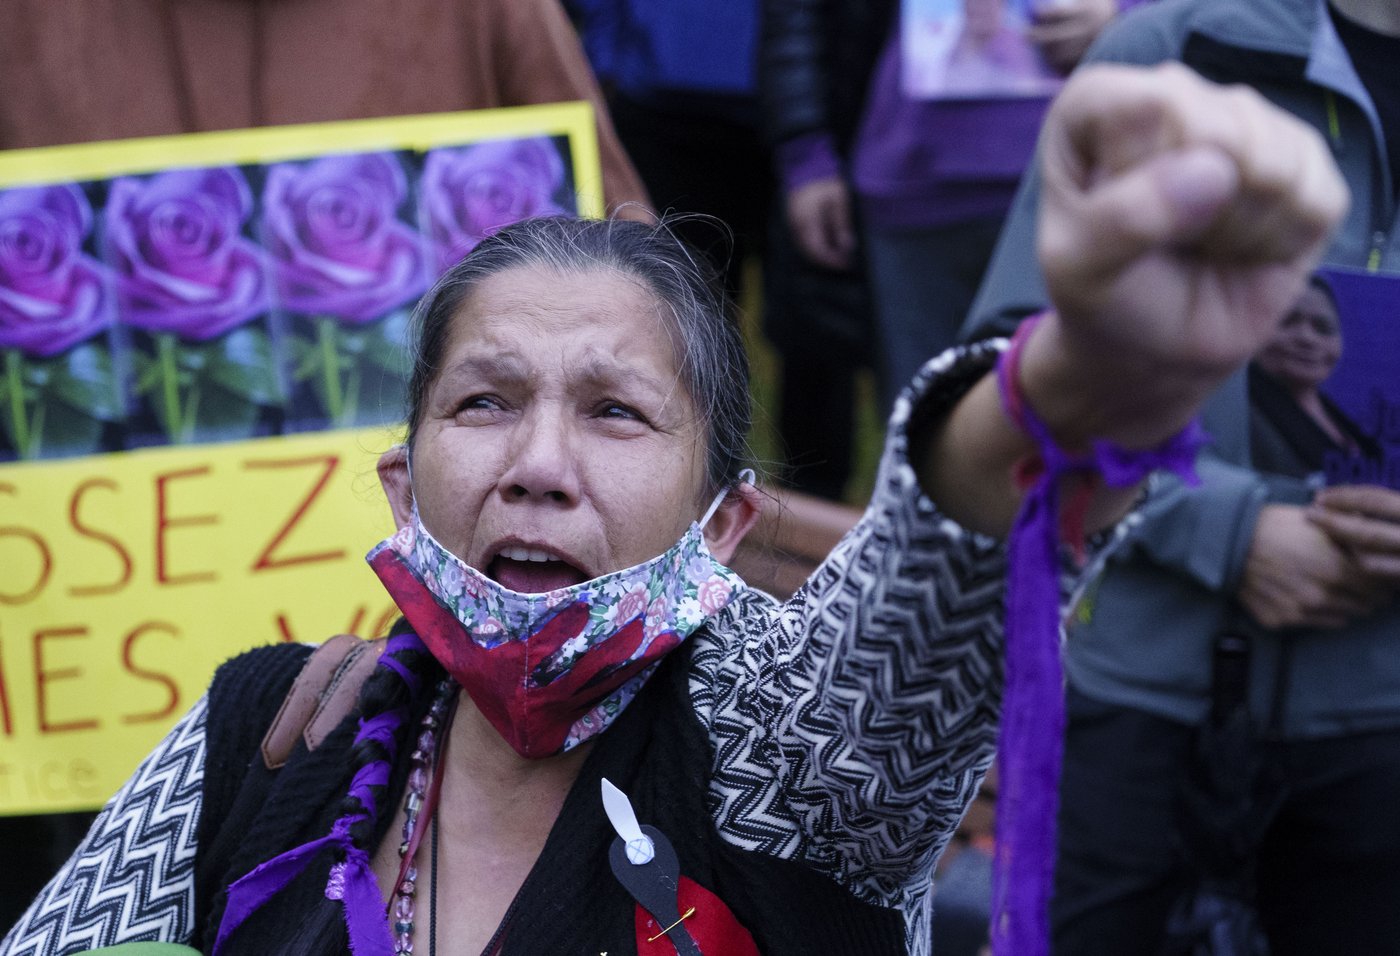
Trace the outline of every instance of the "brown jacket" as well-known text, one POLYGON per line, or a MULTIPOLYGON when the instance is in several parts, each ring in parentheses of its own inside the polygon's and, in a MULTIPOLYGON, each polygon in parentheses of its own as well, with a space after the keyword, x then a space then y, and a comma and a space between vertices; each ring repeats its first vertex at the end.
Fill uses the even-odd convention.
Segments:
POLYGON ((254 126, 325 121, 589 99, 597 110, 605 192, 609 207, 628 201, 646 202, 645 190, 616 136, 573 29, 556 0, 6 0, 0 40, 0 149, 254 126))

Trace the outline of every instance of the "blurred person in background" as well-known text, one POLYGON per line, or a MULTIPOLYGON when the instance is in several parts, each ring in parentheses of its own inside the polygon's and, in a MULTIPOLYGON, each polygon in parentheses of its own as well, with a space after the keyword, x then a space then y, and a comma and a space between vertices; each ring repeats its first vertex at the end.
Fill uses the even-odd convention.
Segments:
POLYGON ((610 208, 629 202, 647 204, 646 192, 618 142, 595 81, 558 0, 177 0, 14 0, 6 5, 6 29, 0 33, 0 148, 19 148, 134 137, 585 100, 596 110, 606 200, 610 208))
MULTIPOLYGON (((893 0, 767 0, 761 63, 770 135, 774 141, 788 220, 806 258, 833 271, 866 265, 876 317, 876 368, 883 408, 888 409, 903 382, 928 357, 955 341, 1021 176, 1029 161, 1049 101, 1047 96, 920 100, 909 97, 902 85, 900 5, 893 0)), ((1067 74, 1099 32, 1129 0, 1070 0, 1035 5, 1029 36, 1050 67, 1067 74)), ((1007 0, 965 0, 968 22, 1002 21, 1007 0)))
MULTIPOLYGON (((1400 640, 1400 493, 1380 486, 1333 486, 1317 492, 1306 478, 1264 473, 1266 447, 1252 444, 1246 374, 1240 372, 1223 385, 1207 404, 1201 419, 1214 440, 1201 460, 1202 487, 1191 489, 1169 478, 1155 484, 1141 523, 1072 619, 1066 662, 1068 707, 1054 919, 1056 954, 1159 954, 1170 913, 1201 884, 1202 854, 1183 851, 1186 820, 1177 801, 1213 707, 1218 636, 1240 631, 1247 642, 1242 706, 1257 739, 1249 775, 1241 758, 1229 768, 1254 799, 1234 830, 1215 835, 1242 848, 1233 892, 1251 898, 1273 955, 1330 953, 1400 954, 1400 911, 1393 906, 1400 879, 1400 640)), ((1212 81, 1234 84, 1242 109, 1261 95, 1318 130, 1342 170, 1354 199, 1324 258, 1324 264, 1400 272, 1400 235, 1396 199, 1400 169, 1400 5, 1390 0, 1185 0, 1137 9, 1108 31, 1087 59, 1145 64, 1179 60, 1212 81)), ((1027 175, 965 330, 968 335, 1005 334, 1049 301, 1034 252, 1039 176, 1027 175)))
POLYGON ((592 65, 602 82, 618 132, 658 208, 717 217, 733 231, 732 247, 711 222, 677 222, 677 233, 707 254, 723 275, 730 293, 739 297, 747 258, 762 258, 762 327, 782 359, 776 426, 788 466, 781 474, 791 489, 839 501, 851 476, 856 372, 862 365, 868 337, 865 303, 858 274, 831 273, 799 254, 775 194, 771 157, 763 135, 756 69, 761 8, 759 0, 566 0, 577 21, 592 65))
POLYGON ((1321 482, 1325 457, 1331 452, 1380 456, 1379 446, 1321 389, 1341 360, 1344 343, 1338 307, 1332 289, 1324 278, 1315 274, 1300 299, 1248 367, 1251 461, 1258 471, 1321 482))

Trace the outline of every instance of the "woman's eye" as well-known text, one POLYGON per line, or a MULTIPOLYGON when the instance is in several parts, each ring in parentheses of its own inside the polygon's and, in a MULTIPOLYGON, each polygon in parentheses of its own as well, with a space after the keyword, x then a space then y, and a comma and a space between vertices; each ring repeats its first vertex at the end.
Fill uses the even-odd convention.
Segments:
POLYGON ((463 400, 458 407, 459 413, 480 410, 496 410, 502 407, 499 400, 489 395, 474 395, 463 400))
POLYGON ((606 402, 599 406, 599 416, 604 418, 624 420, 646 421, 645 417, 634 408, 618 402, 606 402))

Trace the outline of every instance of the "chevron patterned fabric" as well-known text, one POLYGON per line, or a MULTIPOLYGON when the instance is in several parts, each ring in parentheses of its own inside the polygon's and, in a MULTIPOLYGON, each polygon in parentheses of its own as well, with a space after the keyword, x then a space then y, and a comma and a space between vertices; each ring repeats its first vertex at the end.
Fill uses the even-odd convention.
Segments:
POLYGON ((186 942, 192 933, 196 831, 205 758, 205 700, 201 697, 102 810, 82 843, 0 944, 0 952, 8 956, 55 956, 113 944, 140 941, 186 942))
MULTIPOLYGON (((922 494, 908 456, 905 428, 919 395, 925 410, 945 409, 991 366, 1002 342, 946 353, 928 364, 896 406, 873 500, 862 519, 793 598, 783 604, 755 589, 743 592, 691 640, 690 704, 713 742, 707 804, 720 837, 742 850, 803 863, 869 903, 902 913, 910 956, 929 954, 933 868, 993 758, 1000 706, 1005 553, 1001 542, 967 532, 945 517, 922 494)), ((59 956, 88 948, 135 940, 188 942, 192 931, 194 846, 204 754, 204 704, 201 700, 100 815, 84 844, 0 945, 0 956, 59 956)), ((1129 523, 1094 543, 1097 568, 1111 540, 1126 534, 1129 523)), ((1078 582, 1066 555, 1065 597, 1078 582)))
MULTIPOLYGON (((723 619, 698 639, 691 678, 692 703, 715 743, 709 802, 721 836, 741 849, 804 862, 870 903, 898 909, 905 917, 907 951, 918 956, 929 952, 933 868, 994 756, 999 708, 1004 550, 999 541, 967 532, 943 517, 920 492, 904 439, 912 400, 907 395, 896 408, 873 500, 862 519, 792 600, 779 607, 752 592, 726 610, 723 619)), ((930 387, 929 403, 948 405, 987 368, 996 351, 985 346, 962 353, 949 353, 927 367, 916 388, 930 387)))

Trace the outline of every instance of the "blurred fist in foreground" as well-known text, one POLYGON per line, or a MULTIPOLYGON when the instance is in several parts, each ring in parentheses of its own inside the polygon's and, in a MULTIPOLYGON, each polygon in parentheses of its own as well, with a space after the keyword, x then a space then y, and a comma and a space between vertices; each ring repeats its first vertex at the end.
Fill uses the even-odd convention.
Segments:
POLYGON ((1050 374, 1026 379, 1027 396, 1052 425, 1064 424, 1067 443, 1092 437, 1117 438, 1139 446, 1168 436, 1185 424, 1212 390, 1261 346, 1300 292, 1348 204, 1347 189, 1318 133, 1247 88, 1213 86, 1177 63, 1148 68, 1090 65, 1071 78, 1049 113, 1042 141, 1043 194, 1037 241, 1042 270, 1058 317, 1028 343, 1027 360, 1037 351, 1050 374), (1056 389, 1080 376, 1089 376, 1097 414, 1065 403, 1056 416, 1056 389))

